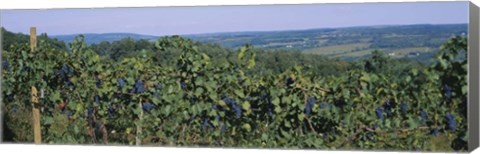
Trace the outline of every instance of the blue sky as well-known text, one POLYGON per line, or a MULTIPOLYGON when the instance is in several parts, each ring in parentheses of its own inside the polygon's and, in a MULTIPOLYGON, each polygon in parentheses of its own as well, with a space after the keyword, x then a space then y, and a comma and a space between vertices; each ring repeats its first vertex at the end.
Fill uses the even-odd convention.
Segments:
POLYGON ((293 30, 300 29, 382 25, 431 24, 468 23, 468 2, 418 2, 414 3, 362 3, 340 4, 280 5, 232 6, 169 7, 129 8, 62 9, 34 10, 0 10, 0 24, 9 31, 27 33, 30 26, 36 26, 38 33, 45 33, 52 35, 88 33, 101 33, 122 32, 155 35, 195 34, 221 32, 252 31, 293 30))

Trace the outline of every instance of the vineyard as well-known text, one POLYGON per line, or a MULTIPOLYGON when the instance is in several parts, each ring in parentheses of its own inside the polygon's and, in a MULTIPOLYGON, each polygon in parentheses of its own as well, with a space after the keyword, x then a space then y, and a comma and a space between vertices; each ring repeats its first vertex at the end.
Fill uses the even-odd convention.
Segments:
POLYGON ((159 65, 156 57, 140 52, 140 56, 114 60, 101 56, 86 44, 83 36, 78 36, 67 51, 54 48, 50 42, 40 40, 33 53, 28 43, 15 43, 2 53, 2 109, 4 124, 4 136, 11 138, 11 142, 33 142, 31 87, 38 91, 41 114, 41 129, 42 143, 55 144, 81 144, 210 147, 256 148, 325 149, 397 150, 406 151, 467 151, 467 59, 458 60, 457 55, 466 57, 467 43, 466 38, 454 37, 442 46, 432 65, 422 69, 412 69, 403 76, 377 72, 367 68, 381 69, 385 62, 374 56, 368 62, 365 69, 350 69, 337 75, 318 75, 300 66, 293 66, 282 73, 258 74, 250 73, 260 60, 254 48, 248 44, 235 51, 236 60, 221 63, 199 50, 197 45, 192 40, 176 36, 163 37, 155 42, 155 49, 160 53, 174 49, 180 53, 173 65, 159 65))

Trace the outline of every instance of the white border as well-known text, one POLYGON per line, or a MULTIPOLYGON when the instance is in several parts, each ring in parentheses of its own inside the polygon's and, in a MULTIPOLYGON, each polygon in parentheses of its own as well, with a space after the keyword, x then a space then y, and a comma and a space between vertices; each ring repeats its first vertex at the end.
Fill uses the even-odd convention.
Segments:
MULTIPOLYGON (((231 0, 227 1, 223 0, 181 0, 171 1, 145 0, 58 0, 0 0, 0 10, 5 9, 41 9, 64 8, 92 8, 115 7, 140 7, 163 6, 195 6, 218 5, 248 5, 271 4, 300 4, 323 3, 359 3, 382 2, 428 2, 428 0, 347 0, 261 0, 231 0)), ((142 147, 142 148, 123 146, 89 146, 67 145, 43 145, 21 144, 0 144, 0 153, 44 153, 53 154, 55 153, 70 154, 82 153, 80 154, 100 153, 105 154, 109 153, 118 154, 132 154, 155 153, 161 152, 170 153, 186 153, 203 154, 201 153, 212 154, 216 153, 223 154, 246 153, 250 154, 259 153, 263 154, 266 153, 321 153, 331 154, 338 153, 410 153, 408 152, 379 152, 372 151, 368 152, 356 151, 342 151, 308 150, 283 150, 237 149, 188 148, 149 147, 142 147)), ((480 6, 480 0, 471 0, 475 5, 480 6)), ((435 1, 467 1, 465 0, 432 0, 435 1)), ((480 149, 473 152, 480 153, 480 149)))

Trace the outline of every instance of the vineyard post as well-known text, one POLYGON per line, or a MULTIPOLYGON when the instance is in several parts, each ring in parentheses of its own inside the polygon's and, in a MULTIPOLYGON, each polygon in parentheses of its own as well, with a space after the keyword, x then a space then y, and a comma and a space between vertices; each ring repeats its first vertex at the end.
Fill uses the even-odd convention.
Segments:
MULTIPOLYGON (((39 105, 38 92, 35 86, 32 86, 31 89, 31 93, 32 109, 33 117, 34 137, 34 143, 36 144, 40 144, 41 142, 40 120, 40 114, 39 105)), ((36 28, 35 27, 31 27, 30 30, 30 39, 31 53, 33 54, 37 45, 36 30, 36 28)))
POLYGON ((137 126, 136 133, 136 146, 140 146, 142 141, 141 134, 142 136, 142 128, 141 124, 143 123, 143 112, 142 99, 140 98, 139 104, 139 108, 140 112, 139 119, 137 126))

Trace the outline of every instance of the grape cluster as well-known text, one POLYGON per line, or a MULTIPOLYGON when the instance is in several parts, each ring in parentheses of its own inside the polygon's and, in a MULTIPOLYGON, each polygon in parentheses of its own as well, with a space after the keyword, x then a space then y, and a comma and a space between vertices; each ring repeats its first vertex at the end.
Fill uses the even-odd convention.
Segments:
POLYGON ((8 71, 10 68, 10 63, 7 61, 3 61, 2 64, 3 68, 8 71))
POLYGON ((153 107, 154 109, 154 104, 148 102, 144 102, 142 106, 143 111, 146 112, 150 112, 153 107))
POLYGON ((237 120, 239 118, 240 118, 242 113, 241 106, 237 104, 235 100, 233 99, 228 97, 224 97, 223 101, 227 104, 230 105, 231 105, 235 112, 237 120))
POLYGON ((94 98, 96 103, 99 104, 100 100, 100 97, 97 95, 95 95, 94 98))
POLYGON ((420 112, 421 118, 421 122, 419 122, 423 124, 426 119, 427 115, 427 112, 423 111, 420 112))
POLYGON ((244 82, 242 81, 244 80, 240 77, 237 77, 237 81, 240 83, 244 82))
POLYGON ((92 116, 93 112, 93 109, 92 108, 88 108, 87 110, 87 114, 90 116, 92 116))
POLYGON ((162 85, 157 85, 155 88, 155 90, 161 90, 162 89, 162 85))
POLYGON ((445 94, 447 98, 447 99, 451 99, 452 89, 451 87, 446 84, 444 86, 445 90, 445 94))
POLYGON ((6 100, 11 101, 15 100, 14 99, 15 94, 13 92, 12 94, 5 96, 6 100))
POLYGON ((264 94, 261 95, 261 100, 263 100, 268 102, 267 108, 267 112, 268 116, 272 117, 273 115, 273 107, 274 107, 270 100, 269 99, 268 95, 264 93, 264 94))
POLYGON ((118 78, 117 81, 119 84, 120 88, 123 88, 125 86, 125 82, 123 78, 118 78))
POLYGON ((407 104, 404 102, 402 102, 401 105, 401 111, 404 113, 408 112, 407 111, 407 104))
POLYGON ((286 85, 287 86, 289 86, 294 83, 294 80, 293 79, 289 77, 287 80, 286 85))
POLYGON ((181 85, 181 89, 185 89, 186 87, 185 81, 184 83, 182 80, 181 85))
POLYGON ((456 124, 454 115, 450 113, 449 112, 446 116, 448 120, 448 126, 450 130, 455 131, 456 131, 456 124))
POLYGON ((64 80, 64 85, 67 87, 73 88, 74 86, 70 79, 69 77, 68 79, 68 75, 71 74, 73 74, 73 69, 69 68, 66 64, 63 64, 62 69, 58 71, 56 71, 59 76, 64 80))
POLYGON ((384 108, 382 107, 378 107, 376 110, 376 114, 379 119, 382 120, 384 119, 383 112, 384 112, 384 108))
POLYGON ((112 117, 114 110, 112 106, 110 104, 109 109, 109 117, 112 117))
POLYGON ((311 111, 314 106, 316 102, 316 101, 315 97, 310 97, 307 99, 307 103, 305 109, 305 113, 308 117, 310 115, 311 111))
POLYGON ((438 128, 434 128, 433 130, 433 134, 434 136, 438 136, 439 130, 438 132, 438 128))
MULTIPOLYGON (((163 88, 161 87, 163 86, 159 85, 155 87, 155 90, 159 91, 163 88)), ((154 95, 154 96, 158 98, 158 97, 162 96, 160 94, 156 92, 154 95)))
POLYGON ((386 111, 388 116, 391 116, 392 114, 392 109, 395 108, 395 103, 391 101, 388 99, 386 99, 384 107, 386 111))
POLYGON ((135 86, 131 91, 130 93, 135 93, 140 94, 145 92, 146 90, 144 86, 144 85, 143 81, 139 80, 137 80, 135 84, 135 86))
POLYGON ((205 117, 204 120, 203 124, 203 128, 208 127, 209 127, 211 132, 212 130, 213 132, 214 128, 209 122, 207 117, 205 117))
POLYGON ((67 73, 68 74, 72 74, 73 73, 73 69, 69 68, 66 64, 63 64, 61 74, 62 78, 66 78, 67 73))

